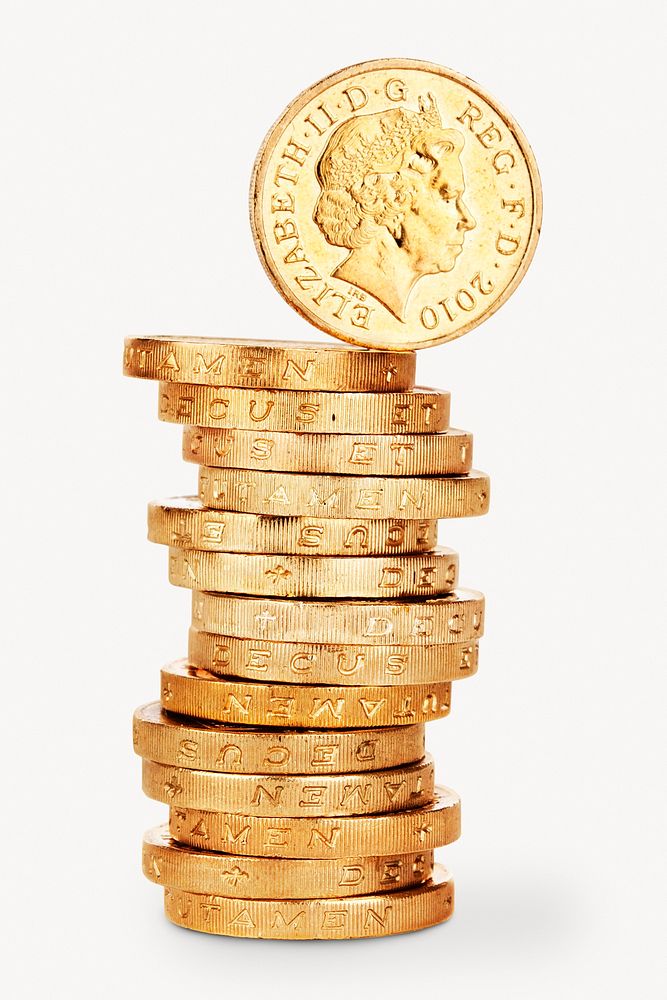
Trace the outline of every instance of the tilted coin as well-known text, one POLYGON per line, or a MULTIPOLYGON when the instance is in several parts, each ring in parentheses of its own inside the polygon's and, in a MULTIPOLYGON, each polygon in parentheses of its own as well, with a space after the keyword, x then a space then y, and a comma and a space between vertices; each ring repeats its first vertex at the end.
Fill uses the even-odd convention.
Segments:
POLYGON ((371 684, 384 685, 421 683, 435 681, 457 680, 475 674, 478 664, 478 641, 424 646, 389 646, 333 645, 247 639, 205 632, 193 627, 189 632, 188 662, 193 666, 218 674, 255 680, 294 683, 350 685, 371 684))
POLYGON ((204 506, 198 498, 180 497, 150 504, 148 510, 148 536, 151 541, 172 546, 213 551, 276 553, 287 552, 326 555, 379 555, 387 553, 420 552, 432 550, 437 542, 437 523, 435 519, 417 520, 384 519, 370 520, 361 518, 341 519, 314 516, 294 517, 212 509, 204 506))
POLYGON ((125 341, 123 368, 124 375, 161 381, 217 386, 281 389, 307 389, 331 391, 362 392, 398 391, 412 388, 414 384, 416 358, 415 354, 363 350, 328 344, 280 341, 242 340, 222 338, 193 338, 185 336, 128 337, 125 341))
POLYGON ((242 638, 300 642, 370 646, 408 645, 429 646, 433 644, 469 642, 482 636, 484 623, 484 596, 478 591, 458 589, 446 595, 433 598, 379 601, 347 600, 303 600, 194 592, 192 602, 192 623, 201 630, 226 635, 230 633, 242 638))
POLYGON ((439 432, 447 429, 449 424, 450 394, 444 391, 420 388, 400 392, 390 391, 371 393, 226 388, 161 382, 159 388, 158 418, 168 422, 207 427, 226 427, 275 431, 308 431, 320 433, 375 433, 382 434, 439 432))
POLYGON ((161 802, 176 806, 245 815, 270 817, 345 816, 388 813, 430 804, 434 798, 434 763, 428 755, 421 761, 393 769, 337 775, 294 775, 230 774, 170 766, 144 759, 142 765, 142 787, 146 795, 161 802))
POLYGON ((199 494, 203 504, 214 508, 291 516, 316 516, 338 518, 451 518, 485 515, 489 508, 490 481, 488 475, 474 470, 463 476, 439 477, 393 477, 340 475, 316 475, 248 470, 220 469, 202 466, 199 475, 199 494))
POLYGON ((437 785, 435 801, 428 806, 394 813, 362 816, 329 818, 321 817, 265 818, 174 807, 170 809, 169 829, 172 837, 179 842, 207 850, 244 855, 286 858, 338 858, 350 856, 374 856, 378 854, 403 854, 418 850, 429 850, 452 843, 460 837, 460 800, 457 793, 437 785))
POLYGON ((409 886, 419 885, 431 877, 433 870, 433 850, 383 856, 324 859, 282 859, 215 853, 180 844, 169 835, 168 827, 164 825, 148 831, 143 838, 142 866, 145 876, 155 883, 195 893, 218 894, 227 898, 260 899, 338 898, 380 892, 388 892, 409 886))
POLYGON ((185 427, 182 456, 188 461, 219 468, 234 468, 307 473, 337 473, 371 475, 441 475, 464 474, 470 471, 472 459, 472 434, 455 429, 426 435, 422 434, 385 435, 377 434, 316 434, 305 432, 283 432, 195 427, 185 427))
POLYGON ((210 552, 172 547, 169 556, 169 579, 172 584, 190 589, 247 594, 313 598, 341 596, 377 598, 442 594, 450 592, 456 585, 458 573, 458 555, 450 549, 439 547, 427 554, 376 556, 333 556, 210 552))
POLYGON ((254 683, 216 676, 207 671, 188 666, 185 661, 177 661, 161 670, 163 708, 183 715, 215 721, 261 725, 331 729, 413 724, 446 716, 450 711, 451 682, 436 682, 428 684, 399 686, 327 686, 254 683))
POLYGON ((448 871, 435 864, 432 878, 419 886, 398 890, 388 895, 384 893, 354 896, 337 899, 296 899, 292 900, 252 899, 232 899, 224 895, 198 894, 190 891, 165 888, 165 915, 178 926, 209 933, 236 937, 270 939, 329 939, 370 938, 422 929, 449 919, 453 913, 454 899, 454 882, 448 871))
POLYGON ((158 701, 137 708, 133 718, 133 744, 137 755, 168 765, 228 773, 301 774, 312 775, 379 770, 416 762, 424 756, 424 724, 383 728, 328 731, 227 725, 190 719, 163 711, 158 701))
POLYGON ((474 328, 503 304, 518 285, 530 263, 540 234, 542 200, 538 171, 531 149, 514 119, 473 81, 451 70, 430 63, 406 59, 382 59, 347 67, 300 93, 269 132, 259 152, 251 185, 251 220, 258 253, 268 275, 287 302, 314 325, 348 342, 379 348, 413 350, 456 338, 474 328))

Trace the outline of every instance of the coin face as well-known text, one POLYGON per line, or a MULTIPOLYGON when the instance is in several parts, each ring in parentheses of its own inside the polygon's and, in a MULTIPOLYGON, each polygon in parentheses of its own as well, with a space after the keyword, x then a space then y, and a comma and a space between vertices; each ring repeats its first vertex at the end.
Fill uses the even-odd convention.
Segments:
POLYGON ((361 63, 326 78, 299 95, 269 132, 256 161, 251 186, 251 211, 254 239, 267 273, 286 300, 313 325, 351 344, 406 352, 457 338, 481 323, 507 299, 523 277, 535 250, 541 221, 541 192, 537 167, 528 143, 513 118, 471 80, 448 69, 414 60, 388 59, 361 63))

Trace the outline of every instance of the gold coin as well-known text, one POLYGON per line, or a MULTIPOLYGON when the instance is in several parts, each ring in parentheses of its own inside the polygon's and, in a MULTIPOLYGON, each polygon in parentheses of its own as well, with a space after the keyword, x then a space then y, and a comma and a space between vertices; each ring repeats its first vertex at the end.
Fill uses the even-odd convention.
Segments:
POLYGON ((189 634, 188 661, 191 665, 220 675, 283 683, 375 685, 415 684, 434 681, 458 680, 476 673, 478 664, 478 641, 424 646, 373 646, 333 645, 245 639, 206 632, 193 627, 189 634))
POLYGON ((423 929, 445 921, 452 916, 454 905, 454 882, 448 871, 435 864, 432 878, 415 887, 384 892, 338 898, 276 900, 272 899, 236 899, 220 894, 205 894, 165 887, 165 915, 173 922, 182 927, 207 933, 246 938, 302 940, 373 938, 423 929))
POLYGON ((194 592, 192 603, 192 623, 201 630, 225 635, 230 633, 241 638, 280 641, 287 637, 293 642, 314 642, 336 646, 340 644, 368 646, 410 645, 429 646, 435 644, 468 642, 482 637, 484 621, 484 596, 477 591, 460 589, 439 597, 419 600, 356 601, 340 599, 334 600, 300 600, 194 592))
POLYGON ((394 813, 362 816, 329 818, 323 817, 267 818, 171 807, 170 812, 170 834, 176 841, 202 849, 244 855, 286 858, 338 858, 350 856, 375 856, 379 854, 405 854, 415 851, 429 850, 452 843, 460 837, 460 800, 454 791, 437 786, 435 801, 428 806, 394 813))
POLYGON ((381 59, 348 67, 316 83, 297 97, 271 129, 258 154, 251 186, 251 220, 257 250, 267 273, 285 300, 313 325, 348 342, 376 348, 412 350, 451 340, 471 330, 494 312, 517 287, 532 259, 540 231, 542 200, 538 170, 528 143, 513 118, 474 82, 454 71, 426 62, 404 59, 381 59))
POLYGON ((446 716, 450 711, 451 682, 403 686, 327 686, 254 683, 216 676, 207 671, 188 666, 185 661, 177 661, 162 669, 162 707, 182 715, 229 723, 333 729, 365 728, 413 724, 446 716))
POLYGON ((148 536, 151 541, 172 546, 213 551, 276 553, 298 553, 328 555, 380 555, 388 553, 424 552, 433 549, 437 542, 437 521, 433 519, 423 520, 368 520, 359 518, 337 519, 317 517, 290 517, 234 511, 222 511, 204 507, 199 498, 182 497, 149 504, 148 511, 148 536))
POLYGON ((435 864, 433 878, 418 886, 387 893, 372 894, 333 899, 303 899, 289 900, 255 899, 231 899, 227 896, 199 894, 189 891, 165 888, 165 915, 179 926, 208 933, 247 938, 305 940, 364 938, 379 937, 422 929, 445 921, 452 916, 454 904, 454 883, 448 871, 435 864))
POLYGON ((225 427, 273 431, 308 431, 320 433, 376 433, 380 434, 440 432, 449 426, 450 394, 443 391, 420 388, 400 392, 388 391, 378 393, 364 392, 303 391, 212 387, 161 382, 159 389, 159 419, 169 422, 207 427, 225 427))
POLYGON ((263 899, 335 898, 390 891, 421 884, 432 876, 434 863, 432 851, 419 851, 401 855, 331 859, 277 859, 215 853, 196 849, 179 843, 169 836, 168 826, 164 825, 148 831, 143 837, 142 866, 145 877, 154 882, 175 889, 240 899, 263 899))
POLYGON ((472 459, 472 434, 454 429, 426 435, 320 434, 192 427, 185 427, 182 457, 187 461, 218 468, 234 468, 307 473, 334 473, 376 475, 406 475, 411 476, 464 474, 470 471, 472 459))
POLYGON ((167 382, 248 388, 293 389, 358 392, 400 391, 414 387, 416 355, 412 353, 381 352, 318 343, 162 336, 126 338, 122 371, 128 376, 167 382))
POLYGON ((343 816, 389 813, 425 805, 434 800, 434 761, 428 755, 422 761, 388 770, 336 775, 293 775, 231 774, 170 766, 144 759, 142 765, 142 788, 148 797, 167 804, 210 811, 224 811, 234 814, 270 817, 343 816))
POLYGON ((243 594, 267 594, 285 597, 332 597, 337 595, 376 598, 442 594, 450 592, 456 585, 458 573, 458 554, 442 546, 427 554, 376 556, 357 556, 327 557, 306 555, 208 552, 172 547, 169 551, 169 580, 174 585, 192 589, 243 594))
POLYGON ((204 505, 215 508, 288 516, 316 516, 338 518, 433 518, 438 519, 484 515, 489 509, 490 482, 486 474, 473 470, 468 475, 447 477, 363 477, 348 475, 319 476, 232 469, 219 469, 201 466, 199 477, 199 495, 204 505))
POLYGON ((226 725, 190 719, 164 712, 158 701, 138 708, 133 717, 133 745, 138 755, 164 764, 225 773, 306 774, 310 775, 381 770, 415 762, 424 756, 424 724, 385 728, 327 731, 226 725))

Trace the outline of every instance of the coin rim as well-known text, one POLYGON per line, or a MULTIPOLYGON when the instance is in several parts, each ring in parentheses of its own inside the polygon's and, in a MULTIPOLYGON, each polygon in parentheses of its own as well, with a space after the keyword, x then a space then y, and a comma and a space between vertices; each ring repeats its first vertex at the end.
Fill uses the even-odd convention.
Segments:
POLYGON ((266 774, 261 772, 233 773, 192 768, 181 764, 174 766, 142 756, 142 791, 151 800, 183 809, 197 809, 207 812, 228 812, 236 816, 290 819, 303 817, 337 819, 360 815, 390 815, 407 809, 425 807, 435 801, 435 761, 430 753, 425 753, 421 760, 372 771, 347 771, 335 774, 307 775, 266 774), (369 785, 371 802, 354 803, 350 806, 340 803, 339 796, 346 797, 347 782, 369 785), (299 802, 305 787, 315 784, 324 788, 325 803, 316 807, 299 802), (286 797, 265 806, 254 800, 259 785, 277 792, 288 788, 286 797), (165 779, 182 781, 183 800, 174 801, 166 790, 165 779), (398 794, 385 802, 387 781, 406 786, 400 800, 398 794), (410 790, 411 781, 417 787, 410 790))
MULTIPOLYGON (((218 388, 270 388, 281 390, 294 387, 285 385, 283 381, 269 379, 269 384, 265 384, 266 375, 246 376, 242 382, 237 375, 230 383, 228 374, 201 379, 192 371, 173 373, 158 373, 157 367, 152 364, 147 366, 148 374, 128 359, 128 352, 138 352, 149 347, 185 353, 214 348, 227 350, 228 356, 236 352, 257 350, 265 353, 268 364, 274 366, 293 359, 291 355, 322 352, 323 356, 312 359, 327 368, 326 377, 321 376, 314 381, 321 381, 323 391, 340 391, 353 372, 356 378, 351 380, 358 388, 346 386, 346 391, 369 392, 368 382, 376 383, 383 360, 387 364, 400 363, 407 370, 402 374, 406 384, 401 388, 402 380, 399 376, 398 388, 394 383, 384 383, 370 391, 404 391, 414 386, 416 375, 416 354, 411 360, 407 351, 373 351, 368 348, 336 342, 265 340, 250 338, 199 337, 187 335, 154 334, 125 337, 122 369, 125 376, 146 381, 165 381, 180 384, 197 384, 214 386, 218 388), (333 380, 340 384, 340 390, 329 383, 333 380), (362 370, 368 365, 369 371, 362 370)), ((306 391, 319 389, 317 385, 308 384, 306 391)))
POLYGON ((427 873, 420 881, 416 876, 398 886, 390 884, 382 887, 377 870, 385 864, 397 861, 411 863, 421 855, 427 870, 432 874, 435 864, 433 848, 424 851, 412 850, 403 854, 396 852, 385 855, 362 856, 358 855, 339 858, 282 858, 275 856, 248 855, 210 851, 205 848, 179 842, 170 835, 168 822, 145 830, 142 842, 142 868, 144 876, 154 884, 164 886, 167 880, 150 868, 150 858, 159 852, 162 859, 166 856, 169 869, 168 879, 178 878, 180 884, 168 881, 169 888, 200 893, 204 890, 188 888, 186 884, 222 881, 221 869, 228 865, 247 865, 253 885, 231 894, 228 886, 207 890, 203 894, 220 895, 232 899, 266 899, 265 888, 270 888, 274 900, 309 899, 346 899, 364 894, 390 893, 402 888, 415 888, 427 881, 432 875, 427 873), (331 892, 326 892, 326 882, 340 873, 340 868, 349 865, 360 865, 368 869, 365 874, 368 881, 374 881, 376 887, 360 894, 358 885, 350 888, 357 891, 341 892, 332 884, 331 892), (276 876, 280 879, 279 894, 275 894, 276 887, 274 880, 276 876), (299 893, 288 892, 295 889, 299 882, 299 893), (301 894, 310 888, 312 895, 301 894))

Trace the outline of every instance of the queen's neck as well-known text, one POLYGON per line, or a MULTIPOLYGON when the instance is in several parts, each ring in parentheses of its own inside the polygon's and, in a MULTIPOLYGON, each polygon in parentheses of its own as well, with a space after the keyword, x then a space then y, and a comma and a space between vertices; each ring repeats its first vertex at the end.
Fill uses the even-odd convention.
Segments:
POLYGON ((405 321, 405 311, 409 294, 421 274, 415 272, 406 253, 389 233, 384 233, 369 243, 354 249, 344 261, 333 271, 333 276, 352 284, 370 293, 381 302, 401 321, 405 321))

